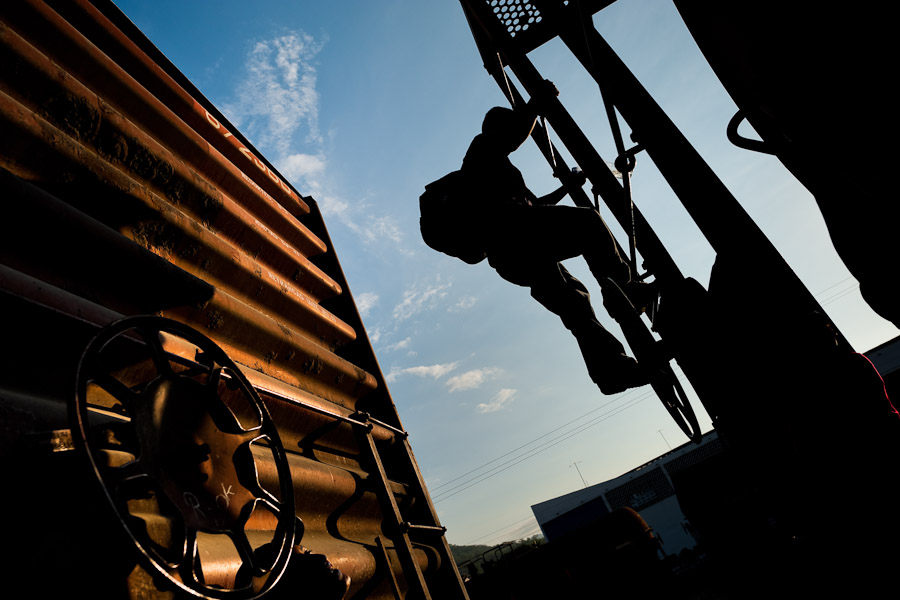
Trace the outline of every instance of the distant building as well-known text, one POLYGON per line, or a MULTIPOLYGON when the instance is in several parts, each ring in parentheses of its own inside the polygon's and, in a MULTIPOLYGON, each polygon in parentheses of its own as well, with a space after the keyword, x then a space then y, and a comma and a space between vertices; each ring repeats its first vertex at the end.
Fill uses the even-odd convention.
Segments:
POLYGON ((689 442, 665 454, 618 477, 532 506, 532 510, 547 540, 551 541, 568 532, 579 528, 621 507, 630 507, 639 513, 661 539, 663 550, 668 554, 676 553, 685 548, 693 548, 696 544, 691 528, 678 503, 673 482, 684 469, 704 461, 722 452, 722 446, 714 430, 705 435, 700 447, 689 442))

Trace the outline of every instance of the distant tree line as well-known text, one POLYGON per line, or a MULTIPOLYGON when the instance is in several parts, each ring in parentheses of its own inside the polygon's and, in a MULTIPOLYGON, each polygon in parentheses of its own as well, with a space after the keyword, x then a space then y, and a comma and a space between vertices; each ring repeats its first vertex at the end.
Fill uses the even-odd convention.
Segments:
MULTIPOLYGON (((504 542, 495 546, 479 545, 458 545, 450 544, 450 548, 457 565, 459 565, 467 561, 480 559, 484 556, 486 560, 490 561, 494 560, 500 556, 502 552, 487 552, 493 549, 498 549, 502 547, 508 551, 510 542, 504 542)), ((541 533, 536 535, 513 542, 511 542, 511 549, 514 550, 523 546, 533 546, 545 543, 545 539, 541 533)))

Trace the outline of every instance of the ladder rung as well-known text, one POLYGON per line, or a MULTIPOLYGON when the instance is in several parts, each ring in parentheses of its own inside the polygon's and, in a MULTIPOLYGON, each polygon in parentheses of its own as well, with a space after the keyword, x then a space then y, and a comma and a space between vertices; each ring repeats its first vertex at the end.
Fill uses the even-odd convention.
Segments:
POLYGON ((403 522, 401 525, 402 530, 406 533, 413 531, 418 531, 435 533, 442 534, 446 533, 446 527, 440 526, 417 525, 407 522, 403 522))

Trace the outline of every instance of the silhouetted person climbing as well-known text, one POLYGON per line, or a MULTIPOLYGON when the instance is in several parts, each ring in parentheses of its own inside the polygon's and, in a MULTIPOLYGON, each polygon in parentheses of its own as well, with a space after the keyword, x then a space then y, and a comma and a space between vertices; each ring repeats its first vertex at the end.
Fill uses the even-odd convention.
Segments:
MULTIPOLYGON (((583 256, 598 282, 610 277, 623 288, 635 289, 629 264, 620 257, 615 241, 598 212, 590 208, 555 206, 567 193, 565 185, 545 196, 538 198, 528 189, 520 172, 509 160, 509 155, 528 138, 535 125, 537 114, 531 100, 525 107, 516 111, 499 107, 490 109, 483 120, 482 133, 474 138, 465 156, 461 171, 468 190, 466 206, 460 208, 472 216, 468 229, 474 232, 475 242, 485 253, 491 266, 507 281, 530 288, 532 296, 549 310, 558 315, 577 340, 592 379, 604 394, 611 394, 648 383, 648 377, 633 358, 626 355, 623 345, 599 323, 593 311, 588 290, 559 263, 566 259, 583 256)), ((556 93, 555 87, 547 81, 552 93, 556 93)))

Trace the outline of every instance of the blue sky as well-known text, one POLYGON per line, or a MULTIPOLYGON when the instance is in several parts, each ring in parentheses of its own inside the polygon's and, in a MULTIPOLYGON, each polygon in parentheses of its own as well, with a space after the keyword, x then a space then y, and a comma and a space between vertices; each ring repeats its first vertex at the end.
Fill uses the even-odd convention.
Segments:
MULTIPOLYGON (((574 462, 589 485, 610 479, 686 441, 648 387, 605 398, 590 381, 573 339, 559 321, 530 298, 527 290, 502 281, 486 264, 470 266, 426 248, 418 233, 418 198, 425 184, 457 168, 487 109, 505 101, 483 67, 459 4, 453 0, 331 0, 327 2, 115 0, 122 10, 280 170, 303 195, 312 195, 319 204, 394 399, 451 542, 490 544, 537 533, 529 506, 582 487, 574 462)), ((855 282, 837 258, 811 195, 773 158, 733 148, 725 138, 725 126, 736 109, 695 47, 671 3, 660 0, 622 0, 594 17, 598 28, 770 238, 858 350, 866 350, 899 334, 862 302, 855 282)), ((685 273, 707 284, 714 255, 647 157, 639 157, 633 180, 635 201, 685 273)), ((561 90, 560 98, 607 160, 613 160, 613 144, 597 89, 559 43, 550 42, 530 55, 537 66, 561 90)), ((538 196, 557 187, 546 164, 530 143, 511 156, 538 196)), ((580 259, 566 266, 591 288, 600 320, 618 334, 618 329, 603 313, 599 291, 580 259)), ((701 426, 709 428, 708 416, 701 414, 701 426)))

